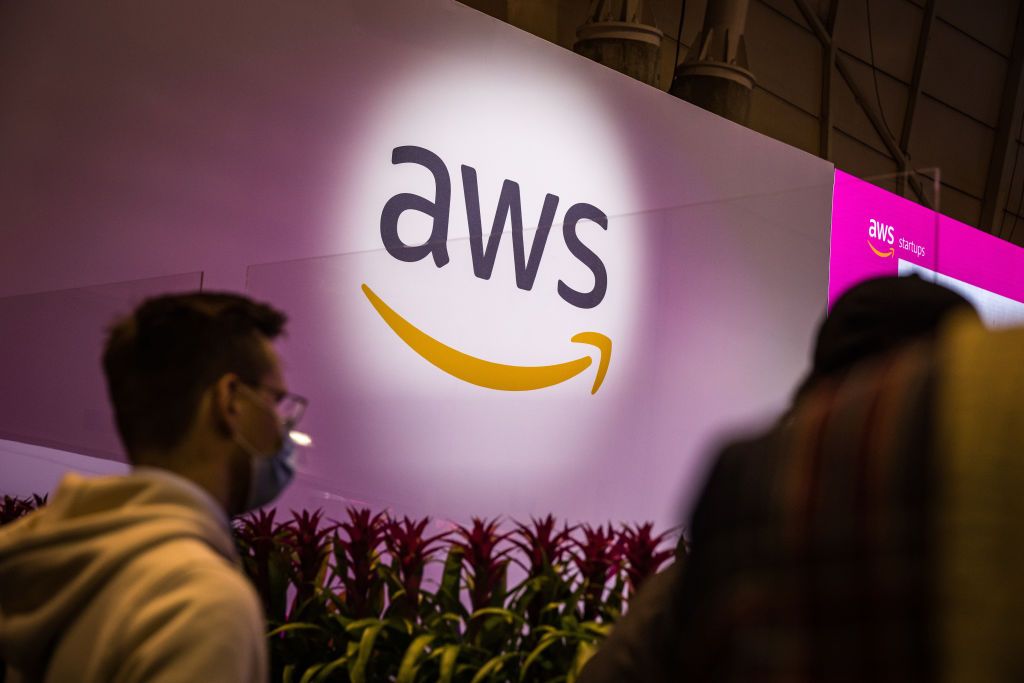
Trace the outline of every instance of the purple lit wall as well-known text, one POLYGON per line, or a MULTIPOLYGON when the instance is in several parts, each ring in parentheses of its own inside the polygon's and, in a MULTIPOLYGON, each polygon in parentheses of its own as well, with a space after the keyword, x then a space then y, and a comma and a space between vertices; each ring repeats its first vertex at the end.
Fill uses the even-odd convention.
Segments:
MULTIPOLYGON (((192 0, 172 4, 58 1, 0 6, 5 39, 0 56, 0 290, 1 377, 10 378, 0 404, 0 438, 108 459, 121 460, 97 366, 103 327, 144 295, 196 287, 245 291, 288 310, 291 334, 282 347, 290 385, 312 400, 304 428, 316 439, 284 504, 340 506, 355 501, 437 516, 558 514, 573 519, 652 519, 667 526, 700 478, 710 444, 726 429, 781 410, 806 363, 808 340, 826 302, 832 165, 747 130, 451 1, 208 4, 192 0), (364 293, 363 284, 415 330, 452 351, 433 355, 421 342, 403 340, 364 293), (593 394, 601 353, 595 345, 571 340, 586 331, 612 340, 607 375, 593 394), (522 217, 522 230, 489 235, 499 204, 522 217), (409 248, 387 248, 382 222, 409 248), (528 391, 490 388, 496 382, 526 383, 528 391), (481 242, 473 239, 474 216, 480 216, 481 242)), ((22 451, 0 463, 0 489, 20 494, 27 461, 22 451)))
POLYGON ((842 172, 836 171, 831 236, 829 305, 851 286, 868 278, 886 275, 918 275, 958 291, 974 304, 987 324, 1000 327, 1024 322, 1024 249, 964 224, 842 172))

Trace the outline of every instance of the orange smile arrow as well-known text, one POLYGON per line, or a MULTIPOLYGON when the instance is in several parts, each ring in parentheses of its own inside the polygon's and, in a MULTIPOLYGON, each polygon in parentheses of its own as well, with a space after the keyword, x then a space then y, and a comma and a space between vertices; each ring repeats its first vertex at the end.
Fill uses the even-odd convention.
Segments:
MULTIPOLYGON (((506 391, 528 391, 552 386, 571 379, 585 370, 592 364, 591 356, 586 356, 555 365, 539 366, 518 366, 495 363, 469 355, 448 346, 426 334, 401 316, 376 295, 367 284, 362 284, 362 290, 381 317, 404 342, 426 360, 445 372, 468 383, 487 388, 506 391)), ((572 342, 594 345, 600 352, 598 368, 591 393, 596 393, 604 380, 610 360, 612 341, 606 336, 596 332, 581 332, 571 338, 572 342)))
POLYGON ((868 244, 872 251, 878 256, 884 258, 890 257, 894 255, 894 248, 890 248, 888 252, 882 252, 877 249, 869 240, 868 244))

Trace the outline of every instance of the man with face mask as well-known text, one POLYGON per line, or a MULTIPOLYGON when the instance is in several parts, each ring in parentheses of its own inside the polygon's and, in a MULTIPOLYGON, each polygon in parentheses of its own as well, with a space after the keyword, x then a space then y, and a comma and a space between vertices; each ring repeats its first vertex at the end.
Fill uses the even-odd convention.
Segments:
POLYGON ((98 682, 263 681, 267 676, 264 622, 257 594, 241 572, 231 533, 229 517, 270 503, 293 477, 291 430, 301 417, 306 400, 287 391, 273 341, 282 334, 286 316, 271 308, 238 295, 199 293, 151 298, 111 330, 102 359, 117 427, 133 469, 127 476, 89 479, 67 474, 45 508, 0 531, 0 657, 10 665, 9 680, 98 682))

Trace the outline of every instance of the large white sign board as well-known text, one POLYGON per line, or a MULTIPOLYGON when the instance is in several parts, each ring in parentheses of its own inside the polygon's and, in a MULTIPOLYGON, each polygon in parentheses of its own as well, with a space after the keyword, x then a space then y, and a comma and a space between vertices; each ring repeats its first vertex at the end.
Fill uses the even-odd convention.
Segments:
MULTIPOLYGON (((13 151, 0 158, 0 200, 11 237, 0 251, 0 294, 7 296, 202 271, 204 288, 245 290, 285 309, 292 319, 284 350, 291 387, 312 399, 305 427, 315 439, 285 504, 339 506, 355 500, 435 516, 560 514, 569 518, 675 521, 679 499, 698 481, 711 440, 732 424, 781 409, 806 362, 808 340, 826 301, 831 164, 728 122, 460 5, 442 0, 284 6, 262 0, 237 9, 190 0, 165 8, 116 2, 85 7, 69 2, 0 9, 12 39, 0 63, 0 147, 13 151)), ((110 441, 80 429, 72 421, 27 434, 6 423, 0 433, 102 455, 110 441)), ((82 393, 103 402, 97 373, 82 380, 82 393)))

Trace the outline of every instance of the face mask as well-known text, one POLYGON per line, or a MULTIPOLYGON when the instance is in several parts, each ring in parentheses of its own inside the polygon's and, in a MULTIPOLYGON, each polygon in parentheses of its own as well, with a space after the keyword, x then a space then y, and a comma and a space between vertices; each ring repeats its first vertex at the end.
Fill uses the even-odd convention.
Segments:
POLYGON ((239 432, 234 435, 235 441, 250 457, 250 479, 247 496, 242 512, 247 512, 264 506, 276 499, 295 477, 295 460, 294 453, 296 444, 290 435, 291 425, 284 424, 282 428, 281 445, 275 453, 269 455, 258 451, 239 432))
POLYGON ((295 462, 294 451, 296 444, 288 433, 283 433, 282 438, 282 446, 270 456, 260 454, 246 444, 240 436, 237 441, 250 456, 250 468, 251 474, 246 502, 243 511, 247 512, 264 506, 276 499, 291 482, 295 473, 295 462))

